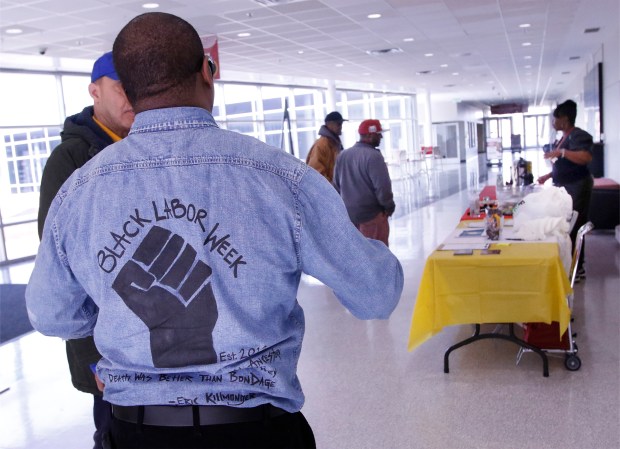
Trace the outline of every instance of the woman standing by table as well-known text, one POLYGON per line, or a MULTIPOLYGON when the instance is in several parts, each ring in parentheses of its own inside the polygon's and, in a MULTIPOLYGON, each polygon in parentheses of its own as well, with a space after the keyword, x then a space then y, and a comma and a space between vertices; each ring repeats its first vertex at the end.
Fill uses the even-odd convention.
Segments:
MULTIPOLYGON (((574 247, 578 229, 587 222, 590 198, 593 186, 593 178, 588 167, 592 159, 592 147, 593 143, 592 136, 582 129, 575 127, 575 122, 577 114, 577 104, 571 100, 567 100, 556 107, 553 113, 553 127, 558 131, 562 131, 562 138, 554 142, 551 150, 544 155, 544 159, 554 159, 551 172, 538 178, 538 183, 543 184, 551 177, 555 186, 564 187, 571 197, 573 202, 573 209, 579 213, 577 220, 571 232, 571 239, 574 247)), ((583 267, 584 253, 582 249, 578 264, 577 281, 585 277, 585 271, 583 267)))

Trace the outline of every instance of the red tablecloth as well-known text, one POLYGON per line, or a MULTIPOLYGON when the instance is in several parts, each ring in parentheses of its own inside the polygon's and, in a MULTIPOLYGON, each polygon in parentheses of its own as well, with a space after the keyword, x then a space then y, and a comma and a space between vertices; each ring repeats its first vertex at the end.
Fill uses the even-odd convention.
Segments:
MULTIPOLYGON (((479 195, 479 197, 482 206, 487 206, 484 204, 482 204, 484 198, 488 197, 489 199, 493 201, 497 200, 497 193, 496 186, 488 185, 483 188, 479 195)), ((468 220, 480 220, 484 219, 486 215, 483 208, 480 214, 476 216, 470 216, 470 209, 468 208, 465 212, 461 218, 461 221, 468 220)))
POLYGON ((470 214, 470 210, 468 207, 467 209, 460 219, 460 221, 471 220, 481 220, 485 218, 486 216, 485 212, 481 211, 480 215, 475 216, 471 216, 470 214))
POLYGON ((487 197, 491 200, 496 200, 497 198, 496 186, 485 186, 481 192, 480 191, 479 197, 481 200, 486 197, 487 197))

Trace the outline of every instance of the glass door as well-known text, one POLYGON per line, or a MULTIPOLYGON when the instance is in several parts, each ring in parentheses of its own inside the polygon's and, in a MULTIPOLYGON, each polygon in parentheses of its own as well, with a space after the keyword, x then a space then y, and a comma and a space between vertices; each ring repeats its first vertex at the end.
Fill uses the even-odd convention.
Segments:
POLYGON ((443 159, 460 162, 459 147, 459 140, 458 123, 444 123, 442 124, 432 124, 435 131, 435 139, 437 150, 435 156, 443 159))

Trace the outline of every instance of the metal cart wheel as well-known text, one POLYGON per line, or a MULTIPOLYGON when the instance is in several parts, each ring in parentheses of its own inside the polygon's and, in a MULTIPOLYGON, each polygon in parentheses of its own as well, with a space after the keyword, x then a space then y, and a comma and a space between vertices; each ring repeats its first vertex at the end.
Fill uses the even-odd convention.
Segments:
POLYGON ((581 361, 579 357, 573 354, 568 354, 565 359, 565 366, 567 370, 572 371, 576 371, 580 369, 581 365, 581 361))

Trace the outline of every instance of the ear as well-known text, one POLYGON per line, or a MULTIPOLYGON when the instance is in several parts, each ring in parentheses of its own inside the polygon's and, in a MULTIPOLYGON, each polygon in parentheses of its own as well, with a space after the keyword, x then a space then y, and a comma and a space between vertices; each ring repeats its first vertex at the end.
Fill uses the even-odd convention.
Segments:
POLYGON ((100 90, 99 86, 95 83, 90 83, 88 87, 88 90, 91 97, 94 101, 98 101, 100 98, 100 90))

